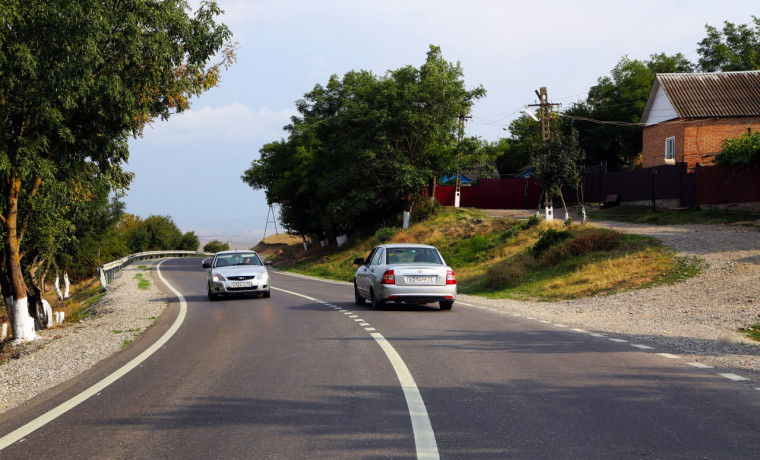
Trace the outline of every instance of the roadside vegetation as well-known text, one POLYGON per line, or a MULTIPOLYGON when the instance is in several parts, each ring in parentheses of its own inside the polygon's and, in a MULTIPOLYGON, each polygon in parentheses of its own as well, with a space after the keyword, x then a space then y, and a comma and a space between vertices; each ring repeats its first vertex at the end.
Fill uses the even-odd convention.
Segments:
POLYGON ((552 301, 602 295, 679 281, 698 274, 703 266, 699 259, 678 257, 669 249, 653 238, 622 234, 613 230, 577 224, 567 227, 562 222, 547 223, 538 219, 516 220, 489 218, 478 211, 466 209, 443 209, 429 219, 404 230, 386 227, 365 238, 358 238, 342 248, 332 247, 306 250, 299 244, 279 245, 275 251, 263 244, 255 249, 268 254, 277 268, 309 275, 350 282, 356 270, 352 259, 366 256, 374 245, 381 243, 423 243, 437 246, 448 264, 455 268, 459 293, 498 298, 529 299, 552 301))

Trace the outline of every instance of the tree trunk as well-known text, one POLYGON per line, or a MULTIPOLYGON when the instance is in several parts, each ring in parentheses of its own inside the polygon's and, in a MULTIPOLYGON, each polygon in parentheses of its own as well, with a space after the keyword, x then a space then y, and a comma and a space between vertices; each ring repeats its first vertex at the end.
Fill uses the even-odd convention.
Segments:
POLYGON ((13 177, 8 185, 7 204, 4 222, 6 231, 4 244, 6 253, 6 270, 10 287, 10 292, 4 294, 5 298, 13 297, 13 301, 7 306, 9 315, 13 318, 11 325, 14 338, 13 343, 18 344, 29 341, 33 341, 36 337, 34 326, 34 320, 29 314, 28 306, 27 291, 21 267, 20 242, 18 224, 18 209, 21 181, 20 177, 13 177))

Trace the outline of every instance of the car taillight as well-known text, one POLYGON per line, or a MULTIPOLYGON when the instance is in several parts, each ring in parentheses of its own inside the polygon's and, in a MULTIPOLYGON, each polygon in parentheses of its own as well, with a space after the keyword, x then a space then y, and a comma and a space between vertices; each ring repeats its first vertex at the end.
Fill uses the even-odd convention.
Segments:
POLYGON ((455 285, 456 283, 456 278, 453 270, 447 270, 446 279, 446 284, 449 285, 455 285))
POLYGON ((395 284, 395 275, 394 270, 386 270, 381 280, 381 284, 395 284))

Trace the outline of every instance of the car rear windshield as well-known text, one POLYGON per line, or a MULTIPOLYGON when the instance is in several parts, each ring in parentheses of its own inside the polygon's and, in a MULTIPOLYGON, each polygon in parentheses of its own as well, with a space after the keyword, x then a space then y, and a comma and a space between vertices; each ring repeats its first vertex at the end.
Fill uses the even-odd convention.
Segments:
POLYGON ((403 248, 389 248, 387 251, 387 264, 399 264, 420 263, 442 265, 443 263, 437 250, 433 248, 419 248, 413 247, 403 248))
POLYGON ((241 253, 239 254, 225 254, 217 256, 214 267, 218 267, 240 265, 264 265, 256 253, 241 253))

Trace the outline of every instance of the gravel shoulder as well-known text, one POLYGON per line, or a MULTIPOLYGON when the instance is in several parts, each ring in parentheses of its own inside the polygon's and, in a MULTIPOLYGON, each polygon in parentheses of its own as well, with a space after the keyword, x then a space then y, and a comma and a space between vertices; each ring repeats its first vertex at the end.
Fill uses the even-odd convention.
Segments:
MULTIPOLYGON (((573 301, 553 302, 532 302, 489 299, 460 295, 459 301, 489 308, 505 313, 543 320, 623 338, 654 347, 656 352, 676 354, 686 362, 697 362, 716 367, 722 372, 733 372, 747 378, 750 385, 760 386, 760 344, 744 337, 736 330, 760 322, 760 232, 748 227, 715 225, 654 226, 607 222, 592 223, 625 232, 656 237, 683 256, 697 256, 708 264, 700 275, 680 283, 573 301)), ((166 296, 153 278, 147 291, 139 289, 135 275, 146 270, 129 265, 115 276, 103 298, 93 307, 94 314, 82 322, 42 331, 18 358, 0 365, 0 413, 22 404, 44 391, 72 378, 120 350, 125 342, 133 339, 151 325, 166 307, 166 296)), ((142 263, 154 269, 153 263, 142 263)))
POLYGON ((79 323, 66 323, 38 332, 36 340, 23 346, 19 357, 0 365, 0 413, 20 405, 46 390, 66 381, 89 369, 97 363, 122 349, 126 342, 134 339, 152 325, 167 306, 166 296, 150 275, 154 266, 153 261, 142 261, 138 266, 130 265, 121 270, 113 279, 103 297, 92 308, 94 313, 79 323), (151 281, 148 289, 138 289, 138 272, 151 281), (139 268, 147 266, 150 270, 139 268))

